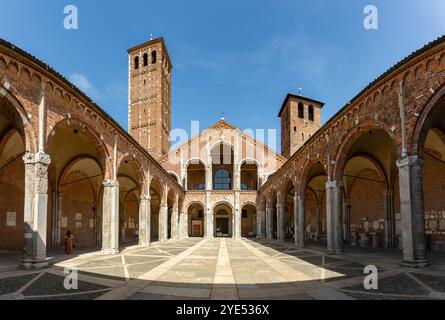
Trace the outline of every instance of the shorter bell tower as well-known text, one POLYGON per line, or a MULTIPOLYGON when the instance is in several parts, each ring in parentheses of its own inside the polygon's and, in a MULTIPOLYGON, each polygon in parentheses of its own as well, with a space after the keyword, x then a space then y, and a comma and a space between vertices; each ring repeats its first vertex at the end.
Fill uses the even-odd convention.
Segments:
POLYGON ((304 145, 304 143, 320 129, 322 124, 321 119, 321 110, 325 103, 319 101, 298 95, 292 94, 288 94, 285 99, 278 115, 281 119, 281 152, 284 157, 289 158, 300 148, 304 145))

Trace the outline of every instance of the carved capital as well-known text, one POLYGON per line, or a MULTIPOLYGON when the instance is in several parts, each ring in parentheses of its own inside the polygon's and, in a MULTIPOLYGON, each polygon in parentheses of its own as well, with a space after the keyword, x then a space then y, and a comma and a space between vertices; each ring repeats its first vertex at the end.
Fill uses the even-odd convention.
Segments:
POLYGON ((116 180, 107 179, 102 182, 102 183, 105 188, 107 187, 111 188, 109 187, 119 187, 119 182, 116 180))

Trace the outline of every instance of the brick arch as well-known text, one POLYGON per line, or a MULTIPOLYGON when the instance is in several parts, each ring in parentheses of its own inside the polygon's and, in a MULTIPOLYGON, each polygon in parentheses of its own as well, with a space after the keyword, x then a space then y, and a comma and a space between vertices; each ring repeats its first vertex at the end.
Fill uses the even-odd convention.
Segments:
POLYGON ((147 191, 147 185, 145 177, 145 173, 142 164, 133 156, 128 155, 120 158, 117 163, 117 170, 119 173, 119 169, 123 163, 125 163, 126 160, 131 165, 134 170, 136 174, 137 180, 137 185, 139 185, 139 187, 141 194, 142 194, 147 191))
POLYGON ((306 188, 309 183, 308 178, 309 180, 309 174, 312 168, 318 164, 320 163, 324 168, 326 176, 327 176, 326 168, 323 164, 323 163, 321 159, 317 160, 314 160, 308 159, 303 166, 303 171, 302 169, 300 177, 298 180, 299 183, 296 187, 296 192, 299 194, 304 195, 306 191, 306 188))
POLYGON ((14 134, 18 133, 24 143, 22 135, 21 137, 20 131, 15 128, 11 128, 1 137, 0 144, 0 155, 2 154, 4 149, 11 138, 14 134))
POLYGON ((10 90, 14 90, 13 88, 7 89, 0 82, 0 105, 3 105, 10 116, 10 120, 21 136, 24 142, 25 150, 28 152, 37 152, 37 139, 35 131, 31 123, 28 119, 26 111, 19 99, 17 97, 19 93, 15 94, 10 90))
POLYGON ((98 160, 104 170, 104 179, 112 179, 112 165, 109 154, 108 150, 105 144, 101 139, 99 134, 89 125, 82 121, 78 119, 74 118, 69 119, 65 118, 57 123, 49 133, 47 133, 47 140, 45 146, 45 150, 47 151, 49 146, 50 146, 53 138, 56 134, 58 129, 66 128, 70 127, 74 127, 78 128, 80 133, 88 137, 93 144, 95 148, 100 156, 98 160))
MULTIPOLYGON (((63 170, 63 175, 64 179, 60 181, 62 181, 68 177, 70 172, 69 168, 65 167, 64 172, 63 170)), ((91 191, 95 198, 97 199, 97 193, 92 184, 90 182, 88 183, 91 189, 91 191)), ((61 192, 61 187, 65 186, 63 184, 59 184, 58 187, 58 192, 61 192)), ((89 178, 83 173, 82 173, 79 175, 83 177, 86 179, 89 178)), ((82 159, 78 160, 79 161, 82 159)))
MULTIPOLYGON (((390 179, 385 172, 383 165, 376 159, 371 155, 364 153, 360 153, 349 160, 345 163, 345 167, 349 161, 355 158, 363 158, 371 162, 374 167, 373 169, 375 169, 380 177, 381 178, 386 182, 387 186, 388 187, 389 187, 390 179)), ((366 170, 370 168, 365 169, 366 170)))
POLYGON ((162 203, 163 197, 164 197, 164 193, 165 191, 162 183, 162 179, 158 176, 157 175, 153 175, 150 180, 149 185, 148 184, 149 191, 152 189, 158 193, 160 203, 162 203))
POLYGON ((350 151, 354 145, 358 138, 360 138, 362 135, 371 130, 383 130, 388 136, 391 139, 396 150, 400 147, 395 141, 390 126, 380 120, 379 126, 375 126, 374 121, 368 121, 355 127, 349 132, 338 150, 337 154, 335 156, 335 164, 331 176, 332 180, 337 181, 342 181, 342 177, 345 166, 348 160, 347 158, 350 151))
POLYGON ((433 128, 434 123, 434 119, 437 113, 439 113, 445 104, 445 83, 429 100, 427 104, 423 108, 423 110, 418 119, 411 134, 410 147, 410 155, 418 155, 419 157, 423 157, 423 152, 425 143, 429 130, 433 128))
POLYGON ((198 205, 202 206, 203 210, 205 210, 205 205, 200 201, 195 200, 190 202, 189 202, 185 208, 185 212, 188 213, 189 210, 192 205, 198 205))
POLYGON ((71 167, 75 165, 78 162, 86 159, 94 161, 99 167, 101 171, 102 175, 104 175, 104 169, 99 161, 99 160, 92 156, 90 155, 86 154, 84 155, 80 155, 70 160, 61 171, 60 175, 57 180, 60 182, 64 181, 71 167))

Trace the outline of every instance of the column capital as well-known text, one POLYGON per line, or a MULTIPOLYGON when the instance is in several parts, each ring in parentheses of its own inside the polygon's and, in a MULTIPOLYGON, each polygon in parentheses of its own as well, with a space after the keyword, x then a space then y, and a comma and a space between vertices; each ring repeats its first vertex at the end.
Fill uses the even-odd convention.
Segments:
POLYGON ((145 194, 143 194, 140 196, 140 200, 143 201, 147 201, 151 200, 151 196, 148 194, 149 195, 145 194))
POLYGON ((398 168, 401 168, 407 166, 418 166, 423 167, 424 163, 424 160, 419 158, 416 154, 415 156, 410 156, 397 160, 397 162, 396 163, 398 168))
POLYGON ((39 152, 35 153, 27 152, 22 158, 25 164, 35 164, 37 163, 49 166, 49 165, 51 162, 50 156, 47 154, 43 152, 39 152))
POLYGON ((306 196, 305 194, 295 194, 296 199, 305 200, 306 196))
POLYGON ((334 180, 328 180, 326 183, 326 188, 332 188, 343 187, 343 183, 342 181, 334 180))
POLYGON ((105 187, 119 187, 119 183, 118 180, 115 180, 107 179, 103 181, 102 184, 105 187))

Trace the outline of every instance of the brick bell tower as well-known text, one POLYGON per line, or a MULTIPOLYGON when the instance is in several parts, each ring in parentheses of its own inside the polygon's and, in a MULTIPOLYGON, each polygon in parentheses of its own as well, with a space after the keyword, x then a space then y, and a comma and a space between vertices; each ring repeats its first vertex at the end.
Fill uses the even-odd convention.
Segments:
POLYGON ((128 129, 130 134, 151 154, 158 159, 163 155, 169 152, 170 148, 171 114, 171 74, 172 64, 163 38, 156 38, 128 50, 129 66, 129 96, 128 119, 128 129))
POLYGON ((278 115, 281 119, 281 152, 284 157, 289 158, 300 148, 302 147, 307 140, 313 136, 315 132, 321 128, 321 110, 325 103, 298 95, 289 94, 285 99, 278 115))

